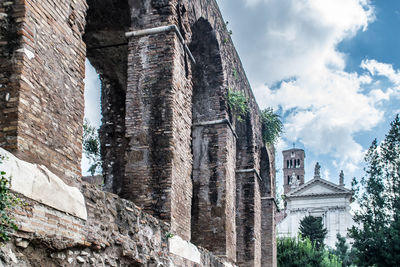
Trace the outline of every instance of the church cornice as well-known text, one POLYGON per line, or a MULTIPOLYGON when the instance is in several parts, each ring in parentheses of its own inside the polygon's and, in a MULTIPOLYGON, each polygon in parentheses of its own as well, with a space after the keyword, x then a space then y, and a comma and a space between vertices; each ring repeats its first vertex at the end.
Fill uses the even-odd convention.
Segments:
POLYGON ((308 182, 294 189, 287 194, 286 193, 286 198, 310 197, 311 195, 312 197, 319 196, 347 196, 345 195, 352 196, 354 192, 342 186, 337 185, 333 183, 323 179, 319 177, 316 177, 308 182), (335 190, 335 192, 319 193, 315 193, 302 195, 301 192, 313 186, 315 184, 321 184, 327 187, 335 190))
POLYGON ((346 196, 350 197, 354 194, 351 192, 335 192, 331 193, 315 193, 300 195, 288 195, 287 194, 286 199, 290 199, 309 198, 314 198, 318 197, 323 198, 328 196, 333 197, 346 197, 346 196))

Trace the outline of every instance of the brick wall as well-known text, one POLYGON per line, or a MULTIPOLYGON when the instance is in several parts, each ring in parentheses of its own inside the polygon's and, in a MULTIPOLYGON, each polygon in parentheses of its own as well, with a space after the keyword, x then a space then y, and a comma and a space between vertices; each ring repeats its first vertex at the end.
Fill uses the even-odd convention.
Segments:
POLYGON ((3 132, 0 141, 3 147, 15 152, 21 157, 30 161, 43 163, 71 184, 80 173, 81 145, 83 110, 83 102, 85 45, 82 40, 82 34, 84 29, 86 5, 85 1, 52 1, 48 0, 40 1, 33 0, 27 1, 18 0, 13 2, 1 2, 7 13, 8 27, 8 34, 2 36, 1 54, 5 59, 5 66, 13 71, 12 76, 9 71, 2 71, 2 75, 8 76, 2 82, 2 94, 10 94, 9 101, 1 106, 0 124, 3 132))
MULTIPOLYGON (((186 239, 190 239, 190 212, 192 189, 190 177, 192 160, 190 143, 191 135, 191 87, 189 70, 185 52, 175 32, 169 32, 130 38, 129 43, 128 70, 128 80, 126 100, 126 117, 125 121, 127 142, 125 174, 121 196, 132 200, 149 212, 157 217, 172 223, 173 232, 178 233, 186 239)), ((160 25, 177 24, 176 1, 148 1, 145 11, 141 16, 142 22, 140 29, 152 28, 160 25)))

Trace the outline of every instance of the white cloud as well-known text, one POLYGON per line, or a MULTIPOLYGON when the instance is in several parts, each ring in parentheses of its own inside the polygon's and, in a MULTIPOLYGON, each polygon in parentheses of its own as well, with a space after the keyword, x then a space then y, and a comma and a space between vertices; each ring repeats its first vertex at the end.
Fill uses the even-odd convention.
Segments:
MULTIPOLYGON (((242 16, 246 16, 246 12, 252 13, 255 18, 249 18, 254 23, 241 21, 242 26, 238 25, 243 41, 247 40, 248 44, 245 48, 241 48, 240 54, 245 56, 245 63, 251 82, 266 82, 270 85, 274 82, 286 78, 301 75, 312 75, 316 71, 327 66, 338 69, 344 69, 346 56, 336 50, 336 45, 345 38, 353 37, 359 30, 365 30, 370 22, 374 20, 373 7, 365 0, 243 0, 250 7, 247 11, 241 9, 242 16), (260 15, 264 19, 259 19, 260 15), (252 27, 250 32, 248 27, 252 27)), ((237 38, 234 32, 233 39, 237 38)))
POLYGON ((255 21, 245 22, 234 30, 233 41, 245 44, 239 50, 254 91, 261 108, 271 106, 276 109, 281 107, 286 116, 284 137, 288 142, 301 141, 307 149, 318 155, 332 155, 336 160, 336 166, 348 173, 353 173, 363 158, 364 148, 353 138, 357 133, 371 129, 381 122, 384 114, 380 107, 382 102, 390 98, 392 92, 376 88, 370 92, 364 88, 374 82, 374 73, 389 73, 391 68, 385 69, 380 65, 372 65, 373 61, 366 61, 375 72, 361 74, 345 72, 346 55, 337 50, 337 45, 346 38, 351 38, 360 31, 364 31, 375 18, 373 6, 366 0, 243 0, 248 8, 241 11, 243 16, 255 21), (249 25, 262 24, 248 32, 249 25), (239 29, 239 35, 234 34, 239 29))
POLYGON ((395 70, 391 64, 382 63, 375 60, 370 60, 366 59, 368 60, 363 60, 360 66, 364 69, 368 70, 373 76, 383 76, 388 78, 392 83, 396 85, 400 85, 400 72, 399 70, 395 70))

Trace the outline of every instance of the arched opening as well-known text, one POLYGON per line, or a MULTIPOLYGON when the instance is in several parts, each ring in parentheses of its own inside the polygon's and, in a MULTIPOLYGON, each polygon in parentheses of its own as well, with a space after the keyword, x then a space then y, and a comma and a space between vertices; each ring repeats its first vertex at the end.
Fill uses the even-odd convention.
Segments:
MULTIPOLYGON (((266 147, 261 148, 260 165, 261 186, 262 197, 272 197, 271 191, 272 189, 272 183, 271 170, 268 152, 266 147)), ((288 176, 288 181, 290 181, 290 176, 288 176)))
MULTIPOLYGON (((128 1, 119 1, 117 2, 109 0, 87 0, 88 7, 86 19, 87 24, 83 38, 86 44, 87 54, 87 58, 100 76, 101 84, 101 111, 102 119, 99 134, 101 149, 102 168, 104 179, 104 186, 107 191, 111 191, 115 193, 120 193, 125 166, 124 161, 125 147, 126 143, 125 136, 125 116, 128 50, 127 40, 125 34, 131 25, 131 19, 128 1)), ((95 110, 92 112, 99 112, 95 110)))
MULTIPOLYGON (((277 210, 276 211, 275 192, 275 181, 274 160, 270 161, 274 157, 270 155, 267 147, 262 147, 261 152, 260 172, 261 180, 260 192, 261 196, 261 261, 264 263, 271 263, 271 260, 276 258, 276 232, 275 217, 277 210)), ((290 180, 290 176, 288 176, 288 185, 290 180)))
POLYGON ((192 243, 202 246, 219 255, 226 255, 230 258, 234 258, 235 253, 229 245, 235 243, 234 237, 235 223, 234 212, 228 203, 234 203, 234 165, 234 154, 227 154, 234 149, 234 136, 230 127, 226 122, 227 115, 226 92, 223 82, 223 71, 219 45, 213 28, 207 20, 200 18, 192 27, 192 41, 189 47, 196 61, 192 71, 193 78, 192 117, 193 124, 192 129, 192 142, 193 164, 192 174, 193 188, 191 223, 192 229, 192 243))

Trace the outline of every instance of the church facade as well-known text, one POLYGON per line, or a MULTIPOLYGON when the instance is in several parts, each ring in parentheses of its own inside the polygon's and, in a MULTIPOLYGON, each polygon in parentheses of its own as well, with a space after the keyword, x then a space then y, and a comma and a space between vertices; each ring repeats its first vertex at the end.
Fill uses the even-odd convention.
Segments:
POLYGON ((320 166, 318 162, 315 167, 313 179, 305 183, 304 178, 305 174, 304 167, 305 152, 301 149, 292 149, 283 151, 284 166, 283 171, 285 209, 282 211, 281 218, 277 223, 278 236, 290 236, 294 237, 298 235, 300 222, 305 216, 311 215, 317 217, 321 217, 324 226, 328 231, 326 239, 324 240, 325 244, 331 247, 335 247, 336 237, 338 233, 343 236, 347 236, 348 229, 353 225, 353 220, 350 211, 350 205, 353 193, 352 191, 344 187, 344 175, 342 170, 339 176, 339 184, 333 183, 322 178, 320 174, 320 166))

